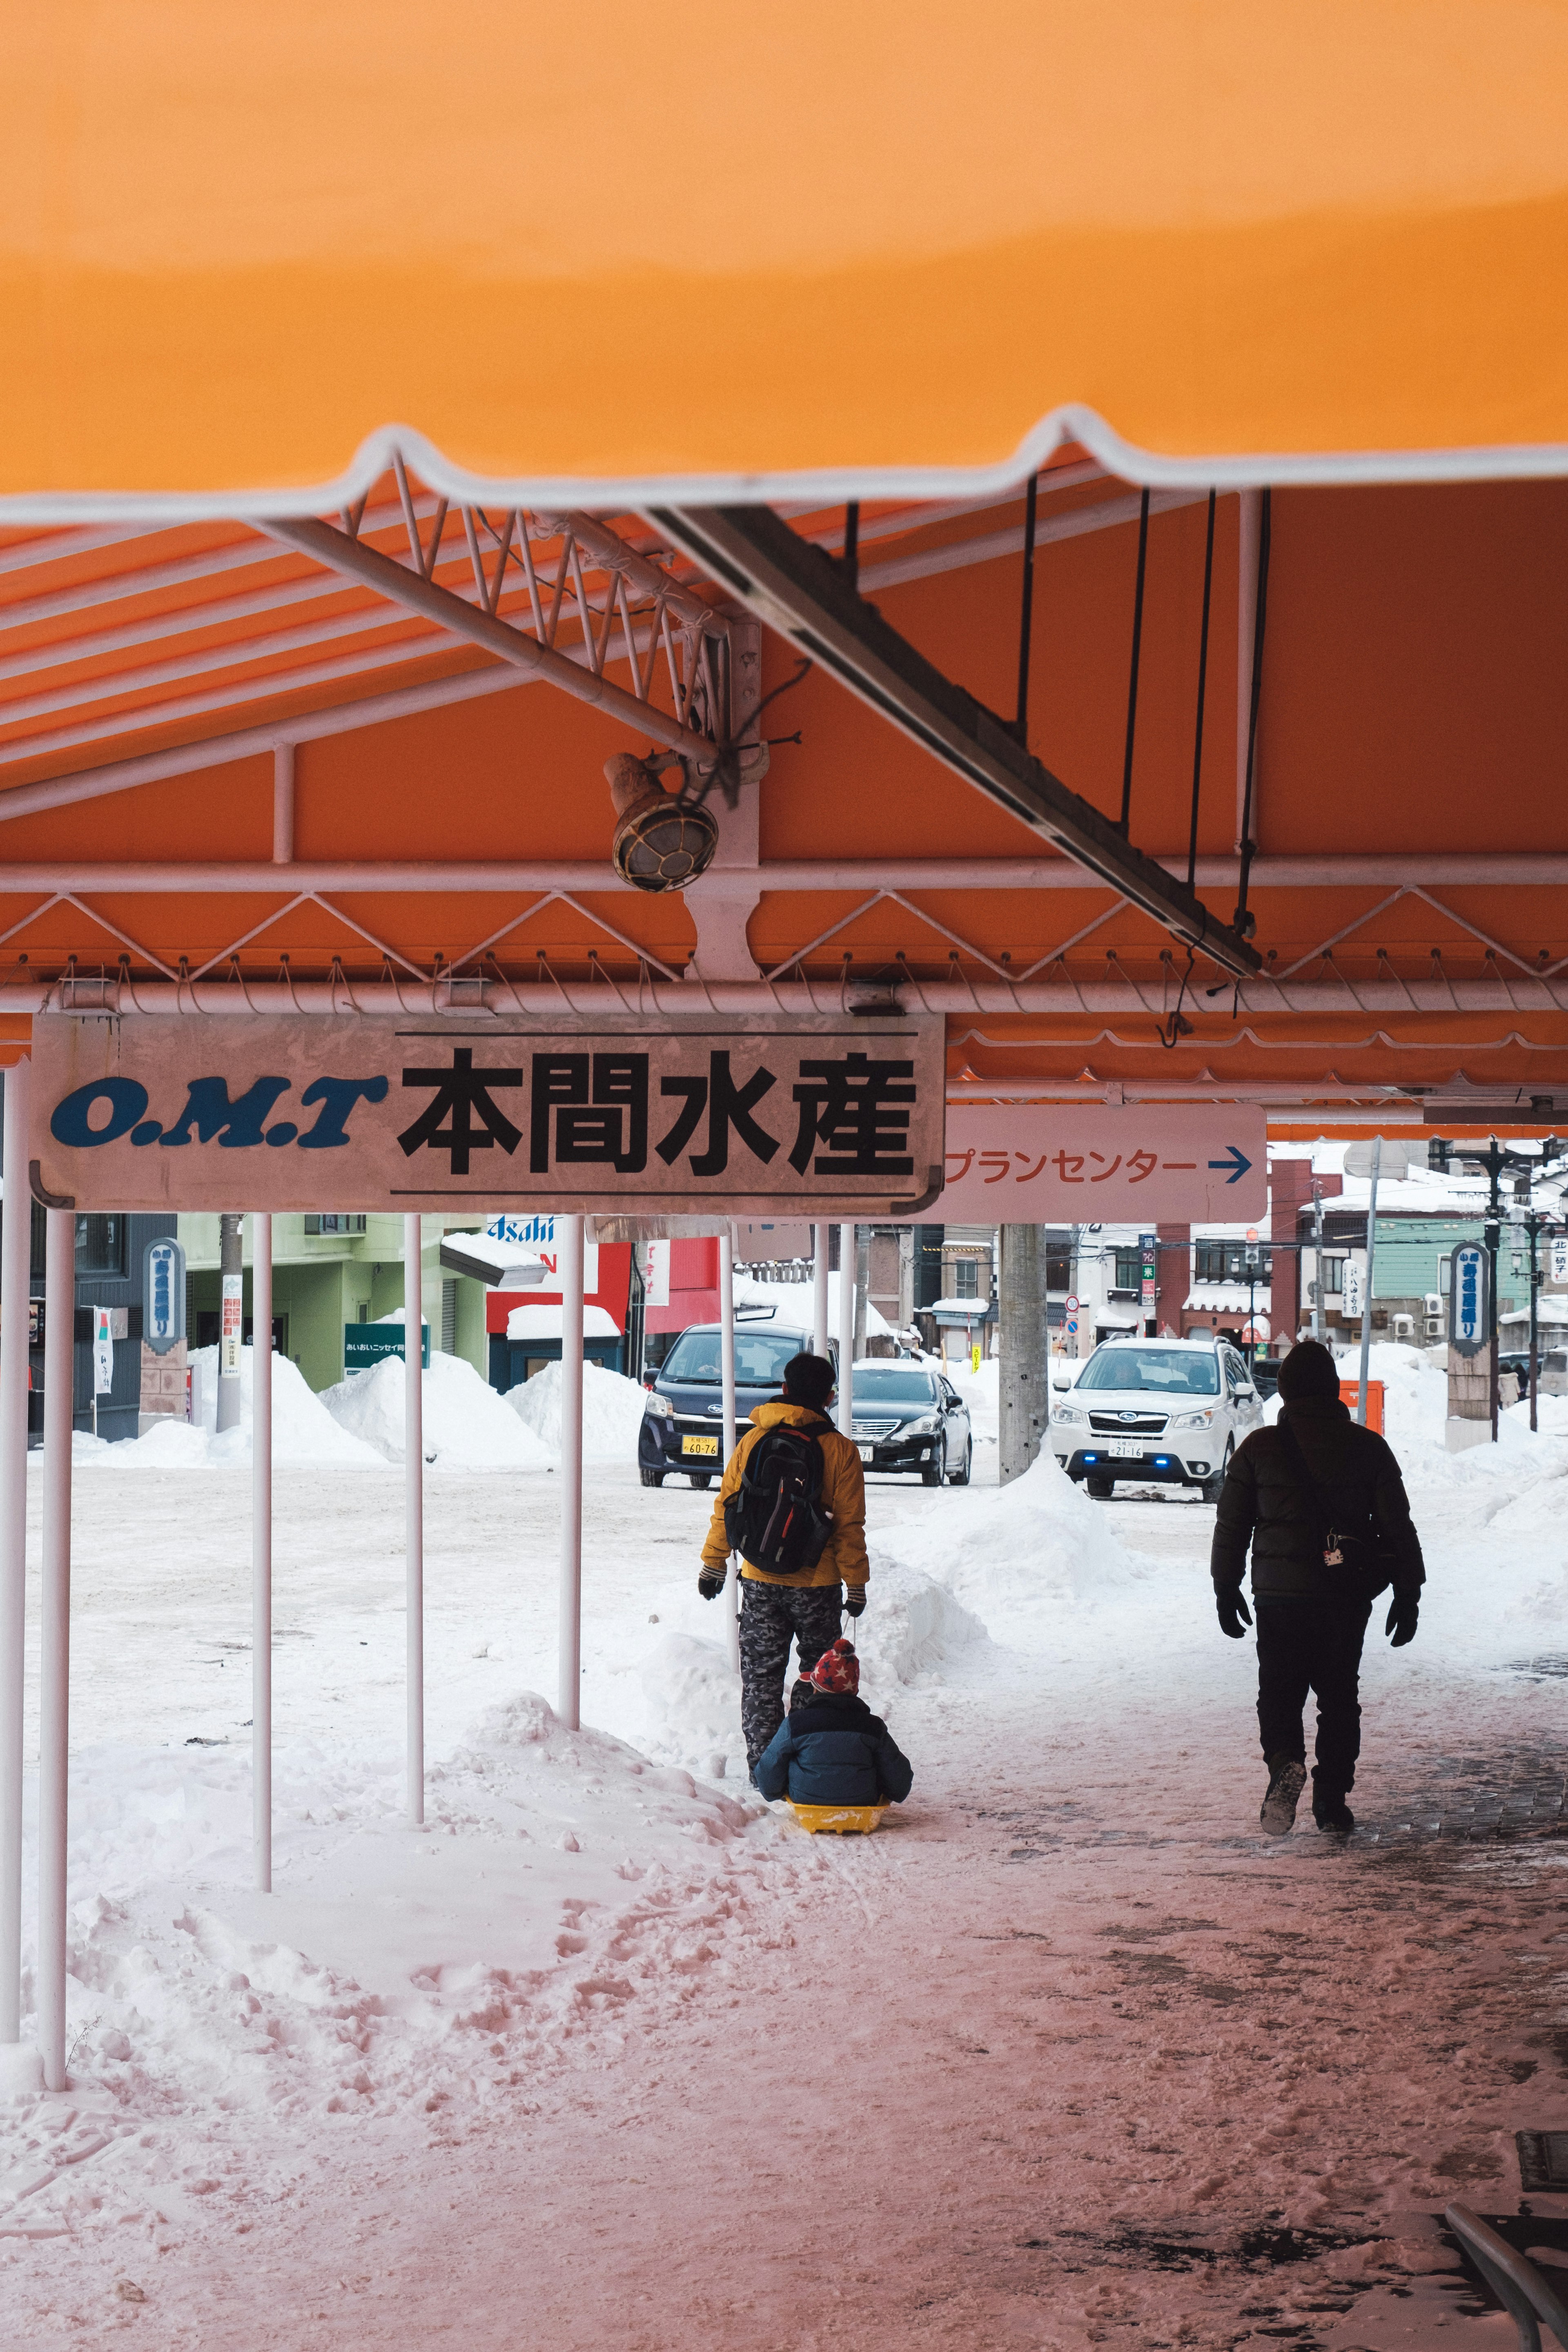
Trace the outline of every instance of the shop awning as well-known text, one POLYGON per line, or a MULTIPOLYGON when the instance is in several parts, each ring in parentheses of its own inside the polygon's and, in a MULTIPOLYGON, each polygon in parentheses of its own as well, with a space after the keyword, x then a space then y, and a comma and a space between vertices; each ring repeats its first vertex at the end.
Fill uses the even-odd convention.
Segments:
POLYGON ((1067 437, 1131 478, 1194 482, 1461 476, 1559 468, 1568 442, 1568 332, 1557 297, 1568 261, 1568 15, 1524 1, 1248 0, 990 1, 959 14, 933 0, 786 0, 763 13, 699 0, 678 16, 621 4, 588 16, 406 0, 226 11, 184 0, 33 10, 12 45, 0 191, 7 362, 0 394, 0 496, 33 520, 103 510, 296 511, 367 489, 396 445, 437 492, 604 504, 646 498, 959 491, 1016 476, 1067 437))

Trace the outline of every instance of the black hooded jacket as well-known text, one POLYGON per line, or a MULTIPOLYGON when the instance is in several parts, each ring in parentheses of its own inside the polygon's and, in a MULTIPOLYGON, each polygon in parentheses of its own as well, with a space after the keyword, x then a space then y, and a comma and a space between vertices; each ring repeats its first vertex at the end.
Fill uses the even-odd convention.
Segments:
MULTIPOLYGON (((1240 1591, 1250 1541, 1252 1593, 1258 1599, 1343 1599, 1346 1588, 1342 1576, 1323 1563, 1314 1498, 1304 1498, 1279 1431, 1268 1426, 1253 1432, 1234 1454, 1218 1505, 1211 1556, 1211 1572, 1216 1593, 1240 1591)), ((1396 1592, 1417 1591, 1425 1580, 1423 1559, 1397 1461, 1383 1436, 1356 1423, 1339 1399, 1302 1398, 1281 1408, 1321 1490, 1333 1507, 1334 1524, 1344 1534, 1380 1534, 1396 1592)))

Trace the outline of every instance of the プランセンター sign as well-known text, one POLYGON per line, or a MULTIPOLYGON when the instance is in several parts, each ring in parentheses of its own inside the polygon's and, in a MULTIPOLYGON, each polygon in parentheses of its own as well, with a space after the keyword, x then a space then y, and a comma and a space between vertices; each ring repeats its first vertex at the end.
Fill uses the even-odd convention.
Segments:
POLYGON ((939 1020, 694 1014, 671 1024, 552 1030, 517 1021, 47 1015, 33 1023, 32 1151, 41 1193, 83 1209, 452 1210, 468 1202, 500 1209, 538 1201, 556 1210, 827 1213, 846 1217, 893 1213, 924 1201, 942 1181, 945 1116, 942 1025, 939 1020))

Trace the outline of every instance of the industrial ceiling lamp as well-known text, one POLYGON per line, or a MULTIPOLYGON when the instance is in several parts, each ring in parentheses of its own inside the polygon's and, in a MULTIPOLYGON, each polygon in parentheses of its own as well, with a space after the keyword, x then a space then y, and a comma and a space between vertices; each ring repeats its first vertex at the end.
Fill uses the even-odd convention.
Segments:
POLYGON ((618 820, 611 845, 612 863, 632 887, 657 894, 680 889, 699 877, 712 861, 718 844, 718 823, 705 805, 691 803, 685 790, 676 795, 667 792, 658 778, 668 765, 685 766, 679 754, 668 753, 643 760, 622 752, 605 761, 605 772, 618 820))

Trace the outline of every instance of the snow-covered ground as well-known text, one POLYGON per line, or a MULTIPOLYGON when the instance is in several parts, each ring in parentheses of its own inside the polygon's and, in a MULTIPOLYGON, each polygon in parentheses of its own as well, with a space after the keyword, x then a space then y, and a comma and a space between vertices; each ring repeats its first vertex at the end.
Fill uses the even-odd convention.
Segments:
MULTIPOLYGON (((0 2333, 31 2351, 109 2341, 129 2326, 162 2352, 464 2345, 466 2352, 954 2347, 1308 2345, 1507 2347, 1510 2329, 1468 2311, 1431 2217, 1456 2193, 1495 2213, 1517 2205, 1512 2131, 1565 2124, 1562 1846, 1548 1834, 1568 1755, 1553 1703, 1568 1657, 1568 1411, 1458 1458, 1442 1450, 1443 1381, 1409 1349, 1377 1351, 1433 1580, 1412 1648, 1369 1640, 1358 1837, 1260 1841, 1250 1649, 1218 1635, 1205 1578, 1210 1512, 1188 1496, 1089 1503, 1049 1463, 995 1489, 996 1368, 954 1374, 975 1416, 976 1485, 955 1491, 872 1479, 865 1687, 916 1764, 915 1795, 871 1841, 810 1841, 746 1789, 721 1612, 695 1593, 695 1557, 712 1499, 679 1484, 647 1491, 607 1437, 586 1481, 583 1733, 552 1717, 558 1490, 549 1424, 490 1399, 526 1454, 455 1393, 447 1437, 426 1381, 428 1823, 402 1824, 402 1393, 332 1412, 291 1399, 296 1450, 276 1479, 277 1893, 249 1892, 248 1433, 195 1440, 187 1462, 149 1460, 149 1445, 78 1448, 72 1866, 72 2092, 0 2109, 0 2333), (1530 1835, 1466 1843, 1510 1791, 1530 1835)), ((636 1402, 607 1393, 595 1412, 601 1432, 636 1402)))

